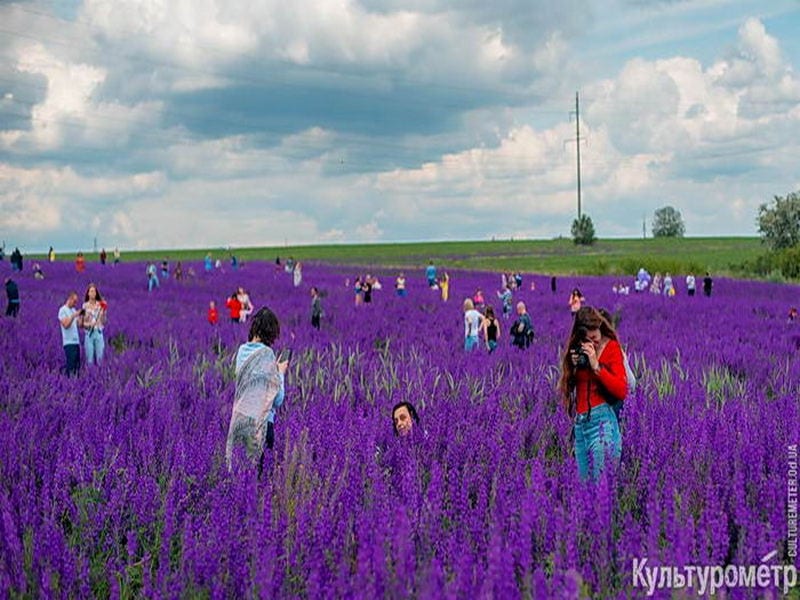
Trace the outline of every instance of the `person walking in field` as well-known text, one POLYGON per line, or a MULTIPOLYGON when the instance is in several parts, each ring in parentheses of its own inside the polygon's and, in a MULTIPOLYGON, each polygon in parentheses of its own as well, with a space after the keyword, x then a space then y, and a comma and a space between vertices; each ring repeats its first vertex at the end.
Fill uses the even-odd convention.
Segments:
POLYGON ((323 314, 321 303, 320 293, 317 287, 311 287, 311 295, 312 299, 311 312, 311 324, 314 329, 320 330, 321 326, 321 318, 323 314))
POLYGON ((516 304, 517 318, 511 326, 510 334, 512 337, 512 344, 520 349, 525 349, 529 347, 533 341, 534 337, 534 331, 531 318, 527 311, 525 303, 520 301, 516 304))
POLYGON ((450 277, 448 273, 444 272, 441 278, 439 283, 441 295, 441 299, 443 302, 447 302, 449 298, 450 277))
POLYGON ((146 269, 146 273, 148 281, 148 293, 150 293, 153 288, 159 288, 160 285, 155 264, 150 262, 146 269))
POLYGON ((485 339, 487 348, 490 354, 496 349, 501 335, 500 324, 494 313, 494 310, 492 306, 487 306, 485 310, 484 318, 481 325, 481 330, 485 339))
POLYGON ((511 289, 506 285, 502 290, 497 292, 497 297, 501 300, 502 306, 502 310, 503 318, 507 320, 511 315, 513 300, 513 295, 511 289))
POLYGON ((711 277, 709 272, 706 272, 705 276, 703 280, 703 292, 706 297, 710 297, 712 293, 713 284, 713 280, 711 277))
POLYGON ((673 282, 671 274, 667 272, 664 277, 663 282, 663 292, 664 296, 671 297, 675 296, 676 292, 673 282))
POLYGON ((215 325, 218 323, 219 315, 216 305, 215 301, 209 301, 209 307, 207 313, 207 319, 210 325, 215 325))
POLYGON ((362 279, 359 275, 355 279, 353 287, 354 295, 355 306, 357 307, 362 305, 364 296, 364 292, 362 279))
POLYGON ((465 351, 470 352, 478 346, 478 336, 483 320, 481 313, 476 310, 472 299, 468 298, 463 302, 464 318, 464 337, 465 335, 464 347, 465 351))
POLYGON ((90 283, 86 290, 85 297, 81 312, 82 316, 80 320, 81 326, 85 332, 84 342, 86 359, 88 365, 96 364, 101 365, 104 354, 105 344, 103 331, 107 321, 107 306, 95 284, 90 283))
POLYGON ((695 295, 696 287, 696 280, 694 275, 691 273, 687 275, 685 280, 687 291, 688 296, 692 297, 695 295))
POLYGON ((232 323, 241 323, 241 311, 242 305, 235 290, 232 295, 226 300, 226 307, 228 308, 229 312, 230 319, 232 323))
POLYGON ((5 288, 7 296, 7 306, 5 315, 14 318, 16 318, 19 312, 20 306, 20 299, 18 285, 10 276, 5 279, 5 288))
POLYGON ((407 297, 406 283, 406 279, 402 271, 396 279, 395 286, 397 296, 402 297, 407 297))
POLYGON ((300 261, 297 261, 294 265, 292 273, 293 273, 293 283, 294 287, 299 287, 302 282, 302 267, 300 261))
POLYGON ((69 294, 63 306, 59 309, 58 316, 62 338, 62 345, 64 349, 66 360, 64 370, 67 376, 77 375, 80 367, 80 341, 78 329, 78 324, 82 314, 75 309, 78 299, 78 293, 73 291, 69 294))
POLYGON ((427 281, 429 288, 434 288, 436 285, 436 274, 437 276, 436 268, 434 265, 433 260, 430 260, 425 272, 427 281))
POLYGON ((240 322, 245 323, 254 310, 249 294, 243 287, 238 287, 236 295, 240 305, 240 322))
POLYGON ((568 303, 570 310, 573 315, 577 313, 582 306, 585 299, 582 293, 578 288, 574 288, 571 293, 569 298, 568 303))
POLYGON ((260 461, 267 443, 270 414, 275 406, 283 402, 285 391, 284 378, 289 362, 277 362, 272 346, 280 335, 280 325, 276 315, 268 307, 262 307, 254 316, 251 323, 247 342, 241 345, 237 352, 235 370, 235 393, 225 450, 226 465, 231 469, 234 447, 243 446, 247 456, 253 464, 260 461))

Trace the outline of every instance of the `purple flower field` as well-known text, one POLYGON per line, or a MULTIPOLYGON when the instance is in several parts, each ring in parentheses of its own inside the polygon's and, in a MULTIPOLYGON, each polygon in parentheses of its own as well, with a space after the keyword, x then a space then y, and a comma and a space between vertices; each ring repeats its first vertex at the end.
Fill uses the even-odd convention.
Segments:
MULTIPOLYGON (((499 313, 500 274, 451 272, 449 303, 426 287, 423 272, 407 272, 409 296, 394 296, 394 271, 376 270, 384 286, 370 304, 355 308, 349 281, 368 270, 305 263, 301 288, 271 263, 247 263, 240 270, 206 274, 197 261, 194 278, 180 282, 170 279, 148 294, 144 263, 102 266, 93 262, 82 275, 69 263, 43 264, 47 279, 34 281, 29 262, 16 279, 22 300, 19 319, 3 318, 0 339, 0 597, 223 598, 275 597, 628 598, 646 594, 632 579, 633 560, 647 558, 650 565, 759 565, 763 556, 777 550, 776 565, 787 558, 787 447, 800 441, 800 323, 787 323, 787 310, 800 302, 796 286, 717 279, 712 297, 687 297, 679 276, 677 297, 611 293, 617 278, 559 277, 557 294, 550 293, 548 277, 527 275, 514 299, 527 302, 537 337, 527 352, 509 346, 506 320, 497 352, 464 354, 462 301, 480 286, 499 313), (570 424, 555 389, 560 353, 572 323, 566 297, 576 284, 592 306, 604 306, 621 318, 618 331, 640 382, 624 408, 622 465, 595 485, 580 483, 568 443, 570 424), (275 449, 267 459, 263 480, 242 460, 228 473, 223 454, 233 398, 233 358, 249 327, 230 323, 223 300, 241 284, 257 306, 270 306, 281 320, 282 334, 275 346, 294 348, 284 404, 277 412, 275 449), (82 295, 92 280, 109 303, 105 362, 69 379, 60 373, 64 358, 56 314, 71 289, 82 295), (389 410, 401 399, 415 403, 422 421, 409 438, 393 436, 389 410), (324 290, 322 331, 310 328, 310 285, 324 290), (217 327, 205 321, 209 300, 216 300, 221 316, 217 327)), ((729 597, 763 596, 765 590, 737 589, 729 597)), ((0 264, 3 278, 11 273, 7 261, 0 264)))

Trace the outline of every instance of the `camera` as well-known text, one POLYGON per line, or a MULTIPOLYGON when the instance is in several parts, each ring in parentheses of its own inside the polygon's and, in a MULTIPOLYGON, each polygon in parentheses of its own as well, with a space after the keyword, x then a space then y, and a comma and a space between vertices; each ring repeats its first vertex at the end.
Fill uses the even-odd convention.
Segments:
POLYGON ((571 353, 577 356, 576 368, 588 368, 590 364, 588 356, 581 346, 581 344, 587 340, 588 330, 584 327, 580 326, 576 332, 576 338, 580 341, 570 349, 571 353))

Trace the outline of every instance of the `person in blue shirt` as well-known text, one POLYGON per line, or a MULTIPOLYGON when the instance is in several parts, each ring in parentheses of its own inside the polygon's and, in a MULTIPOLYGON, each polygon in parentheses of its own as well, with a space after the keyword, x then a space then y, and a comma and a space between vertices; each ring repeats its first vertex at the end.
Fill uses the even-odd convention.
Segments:
POLYGON ((498 291, 497 294, 502 303, 502 310, 503 318, 507 319, 510 317, 512 309, 513 295, 511 291, 507 285, 502 291, 498 291))
POLYGON ((436 284, 436 268, 431 260, 426 270, 426 276, 429 287, 433 288, 436 284))
POLYGON ((513 323, 511 328, 512 340, 513 345, 521 349, 528 348, 532 342, 534 337, 534 332, 531 319, 526 309, 524 302, 518 302, 516 307, 517 313, 517 320, 513 323))
POLYGON ((73 291, 68 296, 64 305, 59 309, 58 316, 62 338, 62 344, 64 349, 66 362, 64 370, 67 376, 77 375, 80 367, 80 340, 78 330, 78 321, 83 317, 82 312, 77 311, 75 307, 78 300, 78 293, 73 291))
POLYGON ((207 253, 204 259, 204 267, 206 272, 211 272, 213 268, 212 258, 210 253, 207 253))

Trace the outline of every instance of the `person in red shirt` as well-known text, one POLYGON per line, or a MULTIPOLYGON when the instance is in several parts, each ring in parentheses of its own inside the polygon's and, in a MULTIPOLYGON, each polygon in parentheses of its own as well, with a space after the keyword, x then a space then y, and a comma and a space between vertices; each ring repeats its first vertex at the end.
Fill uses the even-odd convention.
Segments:
POLYGON ((218 322, 218 317, 219 317, 215 302, 210 300, 209 307, 207 316, 208 322, 212 325, 216 325, 218 322))
POLYGON ((241 311, 242 306, 237 296, 236 290, 226 301, 226 306, 229 310, 231 321, 235 323, 240 323, 241 311))
POLYGON ((582 307, 576 313, 567 346, 562 359, 562 370, 559 386, 567 412, 574 421, 574 450, 581 479, 598 480, 610 457, 615 463, 621 455, 621 438, 618 420, 611 405, 625 399, 628 390, 622 350, 612 325, 593 307, 582 307))

